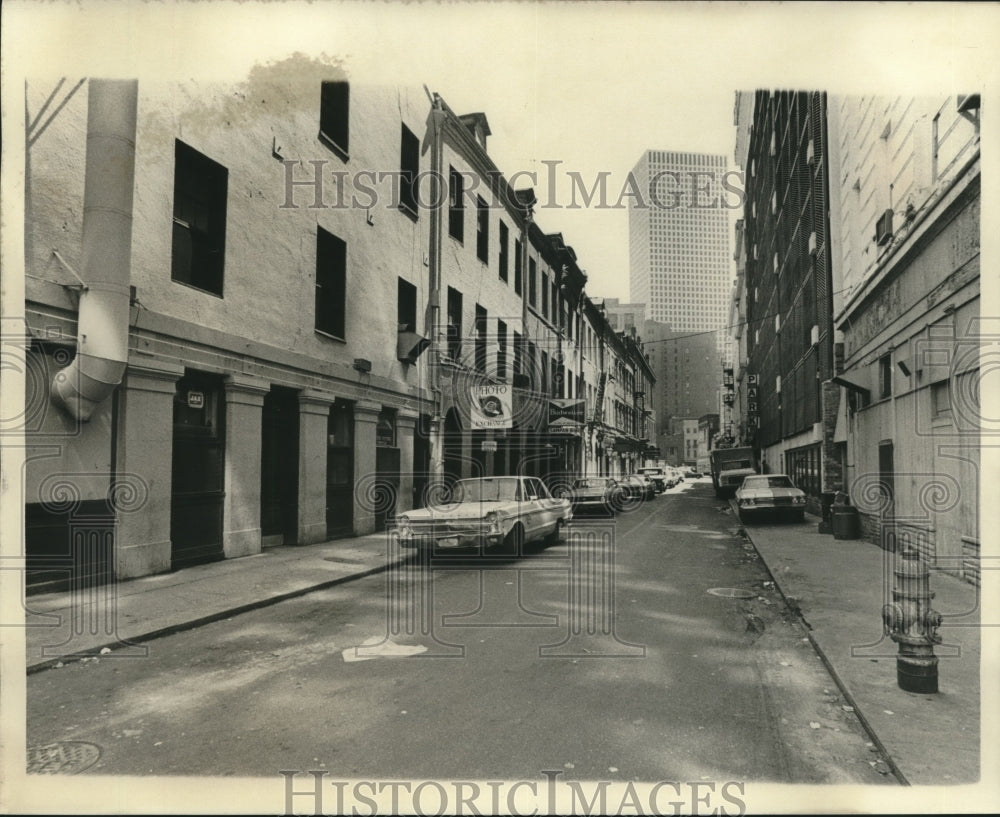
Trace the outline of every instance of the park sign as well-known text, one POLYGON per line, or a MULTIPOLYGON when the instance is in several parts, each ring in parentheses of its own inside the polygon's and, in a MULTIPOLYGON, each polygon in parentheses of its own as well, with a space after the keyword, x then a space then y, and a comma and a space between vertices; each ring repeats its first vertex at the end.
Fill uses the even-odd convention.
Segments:
POLYGON ((512 427, 512 387, 505 384, 475 385, 470 387, 471 405, 470 417, 472 429, 508 429, 512 427))

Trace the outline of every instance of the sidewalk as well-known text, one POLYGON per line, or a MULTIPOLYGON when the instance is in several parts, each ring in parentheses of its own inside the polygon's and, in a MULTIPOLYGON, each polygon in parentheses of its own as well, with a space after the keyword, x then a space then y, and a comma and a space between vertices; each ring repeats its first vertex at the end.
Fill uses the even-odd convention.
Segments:
POLYGON ((101 655, 102 648, 113 649, 116 655, 145 654, 142 642, 224 618, 387 569, 389 552, 386 534, 380 533, 362 537, 341 539, 308 546, 283 546, 264 549, 261 554, 195 566, 171 573, 157 574, 103 587, 28 596, 25 600, 26 660, 28 674, 67 660, 101 655))
POLYGON ((883 636, 882 605, 891 600, 893 555, 865 540, 836 540, 833 535, 817 533, 818 518, 807 515, 808 524, 749 523, 744 528, 790 606, 797 607, 810 630, 809 636, 862 722, 867 725, 906 781, 914 785, 972 783, 980 778, 980 617, 978 588, 952 576, 931 570, 932 607, 945 617, 939 632, 944 642, 934 648, 939 660, 939 693, 919 694, 901 691, 896 682, 896 643, 883 636))

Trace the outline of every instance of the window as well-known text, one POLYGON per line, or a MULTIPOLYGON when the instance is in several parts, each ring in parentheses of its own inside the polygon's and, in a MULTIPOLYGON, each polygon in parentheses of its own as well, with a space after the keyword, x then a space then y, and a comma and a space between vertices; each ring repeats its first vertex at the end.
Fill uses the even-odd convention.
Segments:
POLYGON ((345 325, 346 275, 346 242, 319 227, 317 233, 315 315, 315 330, 342 339, 346 337, 345 325))
POLYGON ((499 223, 499 278, 505 282, 508 282, 508 251, 509 233, 507 225, 501 220, 499 223))
POLYGON ((503 321, 498 319, 497 328, 497 341, 498 347, 497 352, 496 375, 498 379, 503 380, 507 379, 507 324, 503 321))
POLYGON ((547 318, 549 317, 549 299, 548 276, 546 272, 542 270, 541 277, 541 297, 542 295, 541 307, 542 315, 547 318))
POLYGON ((529 273, 528 280, 529 304, 534 307, 537 303, 537 270, 536 263, 534 259, 529 258, 529 273))
POLYGON ((892 370, 891 355, 885 355, 879 359, 879 391, 880 399, 889 398, 892 394, 892 370))
POLYGON ((225 246, 228 170, 182 142, 175 141, 175 166, 171 279, 222 297, 225 246))
POLYGON ((520 240, 515 239, 515 258, 514 262, 515 272, 515 281, 514 279, 515 294, 522 295, 523 287, 522 250, 520 240))
POLYGON ((477 196, 477 257, 483 262, 488 264, 489 260, 489 211, 486 201, 481 197, 477 196))
POLYGON ((477 304, 475 308, 475 331, 474 360, 475 368, 480 371, 485 371, 486 367, 487 315, 487 310, 477 304))
POLYGON ((447 305, 447 313, 448 325, 447 330, 449 355, 454 361, 459 359, 461 348, 462 324, 462 293, 448 286, 447 305))
POLYGON ((549 365, 548 355, 545 351, 541 351, 541 363, 540 370, 541 378, 540 391, 544 394, 548 394, 549 390, 550 364, 549 365))
POLYGON ((415 218, 418 214, 417 199, 417 180, 419 173, 419 140, 406 126, 402 124, 400 157, 401 175, 400 200, 400 208, 415 218))
POLYGON ((402 278, 398 278, 397 316, 398 332, 416 332, 417 316, 417 287, 402 278))
POLYGON ((559 305, 558 286, 555 279, 554 275, 551 285, 551 319, 553 324, 556 325, 559 319, 559 305))
POLYGON ((450 171, 449 227, 449 235, 459 241, 464 243, 464 195, 462 174, 451 166, 450 171))
POLYGON ((931 398, 931 413, 932 419, 948 419, 951 415, 950 382, 946 379, 935 383, 931 384, 930 390, 931 398))
POLYGON ((524 370, 523 358, 524 354, 522 335, 516 331, 513 333, 514 353, 514 363, 513 372, 515 375, 522 374, 524 370))
POLYGON ((345 81, 326 81, 321 83, 320 128, 319 138, 345 161, 348 157, 349 143, 349 83, 345 81))

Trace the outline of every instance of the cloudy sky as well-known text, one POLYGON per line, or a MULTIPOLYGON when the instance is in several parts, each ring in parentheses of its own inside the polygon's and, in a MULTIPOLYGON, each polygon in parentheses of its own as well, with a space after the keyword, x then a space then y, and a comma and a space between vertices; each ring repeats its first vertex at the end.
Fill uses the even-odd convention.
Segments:
MULTIPOLYGON (((867 4, 609 3, 256 2, 143 3, 97 2, 34 4, 14 1, 3 4, 5 83, 17 88, 17 76, 137 75, 142 77, 244 77, 254 64, 282 59, 296 52, 342 61, 355 82, 423 83, 441 94, 456 112, 484 111, 491 124, 490 152, 502 172, 537 172, 539 199, 568 205, 572 171, 589 185, 605 171, 609 203, 617 201, 628 172, 645 149, 722 153, 732 159, 734 90, 757 87, 916 92, 985 90, 996 82, 997 7, 956 4, 867 4), (557 189, 550 191, 545 162, 556 163, 557 189)), ((538 224, 548 232, 563 232, 589 274, 591 295, 628 298, 627 209, 555 207, 538 211, 538 224)))

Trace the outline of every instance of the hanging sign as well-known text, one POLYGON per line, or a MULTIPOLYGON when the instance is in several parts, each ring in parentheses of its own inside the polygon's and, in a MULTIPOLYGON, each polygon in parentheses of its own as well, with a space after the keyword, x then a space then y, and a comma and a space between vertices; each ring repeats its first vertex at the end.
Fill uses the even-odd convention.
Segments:
POLYGON ((471 403, 471 409, 470 416, 472 429, 504 429, 512 427, 512 398, 511 387, 505 384, 495 385, 474 385, 470 387, 471 403))

